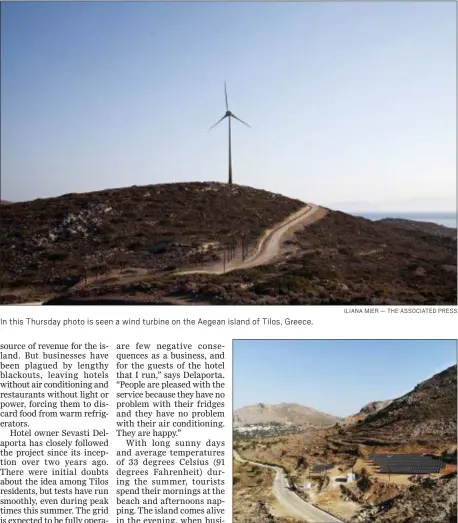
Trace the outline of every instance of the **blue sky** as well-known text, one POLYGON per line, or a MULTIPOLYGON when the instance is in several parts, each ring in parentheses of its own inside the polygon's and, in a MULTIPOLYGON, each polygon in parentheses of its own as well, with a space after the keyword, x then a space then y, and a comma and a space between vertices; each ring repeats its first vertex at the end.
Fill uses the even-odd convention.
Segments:
POLYGON ((210 132, 206 130, 224 114, 223 81, 227 81, 230 107, 235 114, 252 125, 251 130, 235 122, 233 137, 234 183, 257 187, 344 210, 392 208, 409 211, 451 211, 455 209, 456 139, 456 3, 422 2, 308 3, 7 2, 2 4, 1 147, 2 198, 15 201, 115 187, 194 180, 227 180, 227 127, 225 122, 210 132))
POLYGON ((410 391, 420 382, 456 363, 456 341, 438 340, 301 340, 274 340, 268 341, 244 340, 234 342, 233 360, 234 408, 260 403, 299 403, 327 413, 343 417, 357 412, 370 401, 393 399, 410 391))

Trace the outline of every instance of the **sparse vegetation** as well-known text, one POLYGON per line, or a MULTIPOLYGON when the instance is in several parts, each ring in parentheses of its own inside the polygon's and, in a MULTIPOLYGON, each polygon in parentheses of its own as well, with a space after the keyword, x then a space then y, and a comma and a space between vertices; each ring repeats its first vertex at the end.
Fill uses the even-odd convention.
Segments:
POLYGON ((245 523, 249 522, 264 523, 295 523, 295 519, 280 516, 276 514, 276 502, 272 490, 272 484, 275 474, 274 472, 269 470, 247 464, 243 464, 234 460, 233 465, 233 496, 234 500, 233 523, 245 523))
MULTIPOLYGON (((17 296, 20 302, 33 288, 47 295, 64 292, 68 286, 62 283, 62 278, 80 281, 87 272, 102 264, 113 270, 129 267, 160 271, 174 267, 184 267, 211 262, 219 255, 223 246, 244 237, 248 246, 255 244, 261 232, 279 222, 303 206, 302 202, 264 191, 235 185, 196 182, 135 187, 80 194, 69 194, 58 197, 0 206, 0 217, 2 232, 0 242, 2 301, 6 302, 6 295, 12 295, 9 289, 23 288, 24 292, 17 296)), ((127 287, 121 292, 127 294, 132 291, 127 287)))
POLYGON ((366 406, 357 414, 329 427, 281 437, 259 438, 237 442, 237 447, 244 458, 262 463, 283 467, 295 484, 299 486, 298 493, 301 497, 351 523, 405 523, 410 520, 419 523, 450 523, 456 520, 456 471, 457 367, 455 365, 419 384, 410 392, 403 397, 388 401, 374 402, 366 406), (427 477, 402 474, 381 474, 367 457, 374 451, 380 453, 411 452, 441 455, 448 464, 439 474, 432 474, 427 477), (334 463, 334 467, 326 472, 312 473, 315 464, 334 463), (346 475, 350 472, 356 474, 356 481, 346 483, 346 475), (310 490, 300 490, 305 481, 311 484, 310 490), (334 481, 343 477, 345 482, 334 481))
POLYGON ((301 304, 456 304, 456 230, 423 226, 410 227, 391 221, 374 222, 331 210, 324 218, 297 232, 288 242, 289 258, 270 265, 221 275, 195 274, 175 276, 173 270, 222 263, 223 249, 229 257, 241 250, 241 238, 252 250, 263 232, 302 207, 302 202, 264 191, 235 185, 196 182, 116 189, 84 194, 70 194, 55 198, 0 206, 2 229, 0 248, 2 265, 0 301, 4 303, 27 301, 32 297, 64 296, 58 303, 120 303, 301 304), (126 279, 121 272, 127 268, 135 269, 137 275, 126 279))

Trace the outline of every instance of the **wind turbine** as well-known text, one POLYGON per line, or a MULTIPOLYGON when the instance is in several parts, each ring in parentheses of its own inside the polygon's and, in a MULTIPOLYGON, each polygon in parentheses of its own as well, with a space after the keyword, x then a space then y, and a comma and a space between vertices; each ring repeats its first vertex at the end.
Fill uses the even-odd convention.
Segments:
POLYGON ((229 152, 229 167, 228 180, 228 184, 232 184, 232 163, 231 140, 231 117, 237 120, 246 126, 251 128, 251 126, 236 116, 229 110, 227 94, 226 83, 225 81, 224 86, 225 90, 225 94, 226 112, 224 116, 209 129, 210 130, 217 126, 221 122, 226 118, 228 118, 229 144, 228 142, 229 152))

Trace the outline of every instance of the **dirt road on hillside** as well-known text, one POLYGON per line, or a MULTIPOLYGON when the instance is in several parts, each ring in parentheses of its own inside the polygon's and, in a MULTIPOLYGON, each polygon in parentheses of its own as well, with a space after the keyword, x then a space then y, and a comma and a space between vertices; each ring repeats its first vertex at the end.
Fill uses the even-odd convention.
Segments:
POLYGON ((283 242, 298 229, 309 225, 323 218, 327 214, 327 210, 314 204, 307 204, 305 207, 294 213, 271 229, 266 231, 261 238, 255 252, 243 261, 241 260, 232 260, 226 264, 225 270, 220 261, 216 266, 205 269, 194 269, 177 272, 176 275, 191 274, 222 274, 235 270, 246 269, 270 263, 281 254, 283 242))
MULTIPOLYGON (((246 269, 270 263, 282 255, 283 244, 286 239, 293 236, 294 232, 302 227, 307 226, 321 219, 327 214, 327 210, 314 204, 308 204, 298 211, 292 214, 286 219, 264 233, 261 238, 254 252, 246 260, 235 259, 226 263, 225 268, 221 262, 205 269, 197 268, 173 273, 177 275, 194 274, 198 273, 203 274, 222 274, 235 270, 246 269)), ((29 303, 20 303, 16 305, 42 305, 43 302, 31 302, 29 303)))

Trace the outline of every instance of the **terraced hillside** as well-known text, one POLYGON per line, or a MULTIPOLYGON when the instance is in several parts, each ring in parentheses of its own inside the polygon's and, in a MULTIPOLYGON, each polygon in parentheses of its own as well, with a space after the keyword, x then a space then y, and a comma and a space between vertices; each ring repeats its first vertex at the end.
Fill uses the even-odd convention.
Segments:
POLYGON ((410 392, 403 396, 392 401, 389 405, 373 414, 369 415, 365 420, 350 429, 347 435, 362 443, 361 439, 368 438, 383 440, 388 436, 391 440, 398 439, 399 442, 408 440, 436 446, 439 443, 443 445, 456 443, 457 417, 457 366, 454 365, 419 384, 410 392))
POLYGON ((388 448, 392 450, 418 452, 442 451, 456 444, 457 410, 457 367, 455 365, 419 384, 410 392, 399 398, 384 402, 378 402, 383 408, 363 408, 358 415, 350 417, 352 423, 348 425, 340 424, 327 432, 325 439, 328 450, 339 455, 367 457, 371 453, 388 448))

